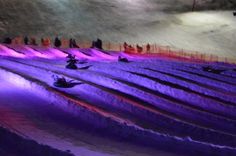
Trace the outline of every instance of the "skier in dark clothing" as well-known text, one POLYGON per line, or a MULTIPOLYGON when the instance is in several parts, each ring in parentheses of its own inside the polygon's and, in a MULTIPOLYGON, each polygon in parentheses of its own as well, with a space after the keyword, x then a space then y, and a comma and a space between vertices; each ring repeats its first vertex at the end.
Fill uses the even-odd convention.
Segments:
POLYGON ((96 46, 96 41, 92 41, 92 43, 91 48, 95 48, 96 46))
POLYGON ((151 49, 149 42, 146 47, 146 48, 147 53, 150 53, 150 47, 151 49))
POLYGON ((96 42, 96 48, 100 49, 104 49, 102 47, 102 40, 98 38, 96 42))
POLYGON ((69 47, 72 48, 80 48, 77 44, 75 39, 71 38, 70 37, 69 43, 69 47))
POLYGON ((126 51, 128 47, 128 45, 125 41, 123 45, 124 51, 126 51))
POLYGON ((142 53, 143 49, 142 47, 137 44, 136 46, 137 50, 138 53, 142 53))
POLYGON ((29 44, 29 40, 27 36, 25 36, 24 39, 24 44, 27 45, 29 44))
POLYGON ((44 43, 44 38, 41 38, 41 44, 43 47, 44 43))
POLYGON ((69 60, 67 61, 68 65, 67 63, 66 68, 71 69, 77 69, 78 67, 77 68, 76 63, 79 61, 74 57, 76 56, 69 56, 69 60))
POLYGON ((69 41, 69 47, 72 48, 73 48, 73 41, 72 37, 69 41))
POLYGON ((30 43, 31 45, 35 45, 36 47, 37 44, 36 39, 33 37, 30 38, 30 43))
POLYGON ((61 46, 61 40, 57 37, 56 37, 54 42, 54 46, 58 48, 59 47, 61 46))
POLYGON ((75 39, 72 40, 73 48, 80 48, 77 44, 75 39))
POLYGON ((123 57, 123 59, 120 55, 118 58, 119 63, 120 62, 123 62, 128 63, 129 62, 127 58, 123 57))
POLYGON ((56 76, 53 75, 54 81, 53 85, 57 87, 62 87, 66 88, 68 85, 68 84, 65 78, 64 77, 60 77, 56 76))
POLYGON ((10 37, 6 37, 3 42, 3 43, 7 44, 11 44, 12 43, 12 39, 10 37))
POLYGON ((56 87, 65 88, 70 88, 74 86, 73 80, 67 81, 69 80, 64 79, 66 78, 62 76, 63 77, 60 77, 56 75, 52 75, 53 80, 54 78, 54 83, 52 84, 56 87))
POLYGON ((73 57, 72 54, 68 54, 66 58, 72 59, 71 58, 73 57))

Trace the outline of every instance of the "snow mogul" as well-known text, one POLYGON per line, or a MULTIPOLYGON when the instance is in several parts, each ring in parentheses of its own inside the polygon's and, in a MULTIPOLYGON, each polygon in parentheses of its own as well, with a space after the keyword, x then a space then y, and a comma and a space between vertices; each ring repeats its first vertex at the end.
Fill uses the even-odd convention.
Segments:
POLYGON ((77 68, 76 63, 79 61, 74 57, 76 56, 68 55, 68 57, 66 57, 70 59, 67 61, 68 65, 67 63, 66 68, 71 69, 78 69, 78 66, 77 68))
POLYGON ((123 59, 120 55, 118 58, 118 62, 123 62, 128 63, 129 62, 128 59, 123 57, 123 59))
POLYGON ((51 76, 53 77, 54 81, 53 85, 56 87, 65 88, 69 88, 73 87, 72 82, 74 80, 68 81, 63 77, 60 77, 55 75, 51 76))

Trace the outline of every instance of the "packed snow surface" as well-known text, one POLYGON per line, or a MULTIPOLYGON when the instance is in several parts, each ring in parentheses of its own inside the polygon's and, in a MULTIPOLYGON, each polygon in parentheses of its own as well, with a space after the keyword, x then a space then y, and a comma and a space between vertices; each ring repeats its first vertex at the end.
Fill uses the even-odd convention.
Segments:
POLYGON ((21 136, 32 139, 40 143, 45 144, 63 151, 69 150, 73 155, 124 156, 154 156, 203 155, 216 156, 225 155, 232 156, 236 154, 236 114, 236 65, 213 62, 194 62, 190 60, 174 58, 169 58, 157 55, 134 55, 121 52, 112 52, 96 49, 59 49, 43 47, 11 45, 0 45, 0 119, 0 124, 21 136), (72 82, 72 88, 59 88, 54 86, 53 74, 72 82), (74 54, 78 60, 78 70, 65 69, 68 54, 74 54), (118 62, 118 55, 127 58, 129 62, 118 62))
POLYGON ((85 40, 90 42, 98 37, 105 41, 110 42, 122 43, 125 41, 131 43, 156 43, 162 45, 166 45, 189 50, 207 53, 236 58, 236 46, 235 42, 236 38, 235 31, 236 20, 232 13, 233 10, 228 11, 223 9, 235 9, 236 4, 235 0, 197 0, 196 8, 196 12, 191 12, 193 0, 102 0, 27 0, 0 0, 0 39, 8 36, 13 37, 26 35, 35 37, 40 41, 41 37, 49 37, 54 38, 57 34, 61 37, 68 38, 73 37, 81 41, 85 40), (206 11, 210 9, 214 9, 217 11, 206 11))

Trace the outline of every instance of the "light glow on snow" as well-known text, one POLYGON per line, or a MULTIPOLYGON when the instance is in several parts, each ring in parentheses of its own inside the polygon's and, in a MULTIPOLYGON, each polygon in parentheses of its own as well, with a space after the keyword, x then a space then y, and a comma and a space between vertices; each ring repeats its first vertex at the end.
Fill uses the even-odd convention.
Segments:
POLYGON ((24 54, 18 53, 17 52, 2 45, 0 45, 0 51, 2 51, 0 54, 0 55, 9 56, 22 58, 26 57, 24 54))
MULTIPOLYGON (((0 77, 7 81, 0 85, 1 86, 7 86, 10 81, 14 85, 8 91, 10 93, 8 97, 17 96, 17 98, 10 98, 13 102, 6 100, 6 95, 1 97, 5 101, 0 103, 0 107, 13 103, 12 107, 20 107, 24 106, 23 112, 28 111, 33 113, 28 119, 34 121, 33 123, 42 122, 41 117, 47 118, 45 111, 56 115, 53 119, 57 123, 55 129, 61 128, 63 133, 68 134, 78 130, 74 122, 70 122, 59 113, 57 107, 67 111, 66 115, 70 119, 70 114, 87 123, 92 123, 93 126, 100 128, 106 127, 106 132, 111 132, 119 136, 125 137, 130 134, 134 135, 134 138, 138 138, 144 143, 151 141, 155 146, 160 144, 169 147, 168 144, 188 145, 189 148, 196 149, 218 150, 219 148, 223 150, 234 150, 235 143, 229 142, 236 137, 231 138, 227 135, 222 133, 215 133, 218 131, 234 134, 235 128, 230 120, 226 122, 225 118, 217 117, 225 115, 229 118, 236 118, 235 112, 236 108, 221 104, 227 103, 231 103, 235 104, 235 94, 235 85, 228 84, 228 82, 236 84, 236 80, 227 76, 211 74, 201 70, 201 64, 180 62, 163 58, 149 59, 149 57, 144 57, 140 61, 141 55, 133 55, 133 61, 129 63, 125 63, 116 61, 107 63, 100 60, 117 58, 117 55, 113 56, 105 51, 101 51, 97 49, 73 49, 75 53, 86 55, 99 61, 88 61, 84 64, 78 64, 78 68, 90 67, 83 70, 67 70, 64 66, 66 60, 56 57, 56 59, 24 59, 4 57, 0 62, 0 66, 8 71, 0 70, 0 77), (63 76, 68 80, 72 80, 78 84, 71 88, 56 88, 53 85, 52 74, 63 76), (30 92, 29 96, 20 96, 26 94, 16 90, 14 86, 17 86, 26 92, 30 92), (73 127, 68 131, 64 131, 64 122, 73 127), (157 125, 167 131, 163 133, 152 127, 157 125), (199 74, 204 74, 208 77, 202 77, 195 74, 190 74, 187 72, 195 72, 199 74), (221 91, 206 87, 201 83, 220 89, 221 91), (207 125, 207 129, 202 127, 201 125, 207 125), (222 136, 221 140, 215 139, 222 136), (230 95, 223 92, 230 92, 230 95), (210 96, 213 98, 209 98, 204 95, 210 96), (219 102, 215 97, 220 98, 219 102), (218 114, 216 117, 211 114, 218 114), (57 114, 61 117, 58 120, 57 114), (181 118, 186 118, 183 122, 181 118), (191 121, 196 121, 193 125, 191 121), (39 98, 38 102, 35 98, 39 98), (195 133, 191 133, 194 129, 195 133), (143 127, 143 124, 148 126, 143 127)), ((51 129, 49 134, 44 132, 30 135, 32 138, 38 141, 42 141, 45 135, 47 139, 44 143, 62 150, 69 150, 77 155, 81 153, 80 147, 77 143, 72 147, 65 143, 63 138, 60 140, 61 146, 57 144, 56 138, 48 137, 55 134, 51 129)), ((64 140, 70 140, 72 144, 77 142, 77 137, 69 135, 64 140)), ((42 52, 55 56, 51 50, 41 48, 42 52)), ((46 129, 49 123, 45 122, 46 123, 37 129, 46 129)), ((33 129, 26 129, 25 133, 28 135, 33 129)), ((25 123, 17 125, 25 128, 25 123)), ((79 138, 79 134, 73 133, 79 138)), ((33 48, 38 51, 39 47, 33 48)), ((31 54, 29 51, 24 54, 31 54)), ((227 72, 235 73, 232 70, 227 72)), ((90 144, 91 139, 88 139, 90 144)))
POLYGON ((214 14, 202 12, 194 12, 192 13, 182 14, 179 18, 181 21, 183 25, 190 26, 200 26, 205 27, 203 26, 213 25, 215 26, 229 24, 230 21, 226 18, 222 16, 219 14, 214 14))
POLYGON ((9 82, 14 85, 19 87, 22 88, 28 88, 29 86, 27 87, 27 86, 24 79, 19 77, 19 76, 14 75, 16 74, 10 74, 1 70, 0 71, 1 78, 9 82))
POLYGON ((121 7, 128 8, 134 10, 132 9, 138 10, 142 10, 146 8, 147 7, 147 3, 146 0, 117 0, 117 2, 120 6, 121 7))

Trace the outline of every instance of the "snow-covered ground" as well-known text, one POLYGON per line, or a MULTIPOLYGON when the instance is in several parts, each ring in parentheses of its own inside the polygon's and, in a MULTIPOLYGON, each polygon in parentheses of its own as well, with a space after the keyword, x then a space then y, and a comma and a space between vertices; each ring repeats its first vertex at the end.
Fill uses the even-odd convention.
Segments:
POLYGON ((162 156, 175 155, 200 155, 236 155, 236 130, 235 113, 236 105, 235 101, 236 97, 235 65, 219 63, 199 62, 162 57, 158 55, 147 56, 127 54, 120 52, 107 52, 96 49, 59 49, 31 46, 0 45, 1 60, 0 65, 1 88, 0 93, 0 124, 23 136, 64 151, 69 150, 76 155, 105 155, 109 156, 116 155, 158 155, 162 156), (70 88, 58 88, 53 85, 52 75, 62 76, 69 80, 73 80, 74 87, 70 88), (78 70, 70 70, 65 68, 66 62, 66 52, 74 54, 79 59, 78 70), (118 55, 126 56, 130 61, 129 63, 117 62, 118 55), (209 65, 213 71, 204 70, 209 65))
POLYGON ((4 0, 0 0, 0 37, 13 36, 11 37, 28 35, 37 37, 39 42, 41 37, 50 37, 54 38, 57 35, 67 38, 72 37, 81 40, 91 41, 99 37, 105 41, 122 43, 126 41, 130 43, 156 43, 162 45, 166 45, 189 50, 215 54, 222 56, 232 57, 236 58, 236 46, 235 42, 236 38, 236 20, 231 11, 225 11, 222 9, 233 9, 235 6, 235 2, 231 0, 211 0, 197 1, 196 10, 211 8, 209 9, 219 9, 216 11, 210 11, 190 12, 192 7, 192 0, 114 0, 110 1, 106 0, 72 0, 68 1, 62 0, 55 0, 51 1, 45 0, 36 0, 32 1, 24 0, 12 0, 8 1, 4 0))
POLYGON ((12 82, 7 81, 0 76, 0 88, 1 86, 0 95, 0 125, 1 125, 9 129, 26 138, 29 138, 35 140, 40 143, 59 149, 63 151, 69 150, 77 156, 89 156, 93 155, 100 156, 133 156, 131 155, 146 156, 154 154, 162 156, 175 156, 174 154, 170 154, 166 152, 157 151, 145 147, 141 148, 124 142, 109 140, 108 138, 104 138, 95 135, 96 132, 90 133, 80 130, 81 125, 80 124, 80 120, 78 120, 70 114, 65 112, 65 111, 57 108, 56 106, 45 99, 30 91, 30 89, 20 85, 15 85, 15 82, 11 81, 12 82))

